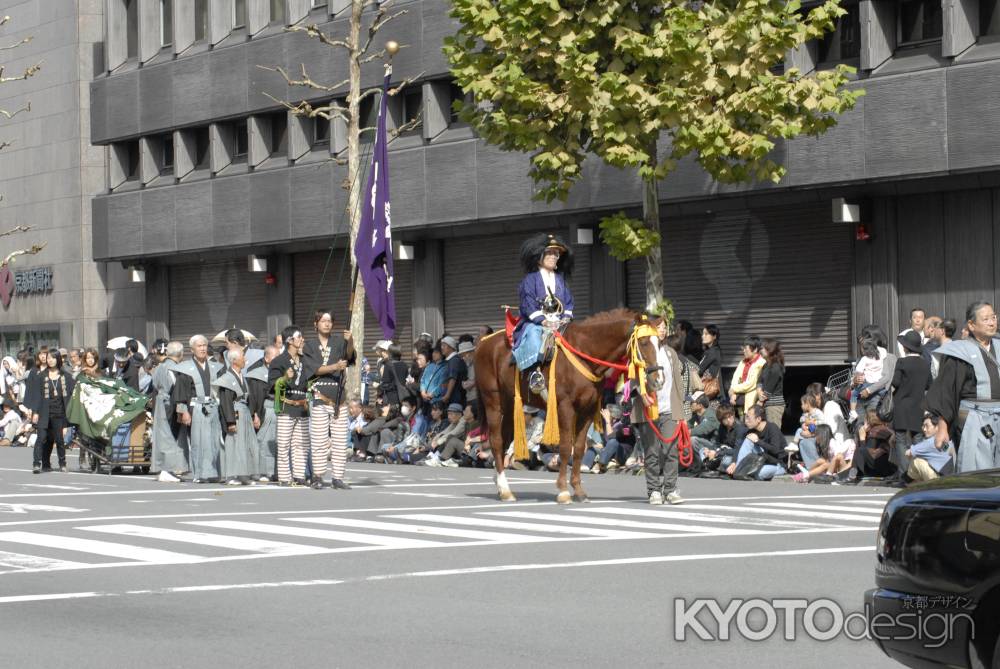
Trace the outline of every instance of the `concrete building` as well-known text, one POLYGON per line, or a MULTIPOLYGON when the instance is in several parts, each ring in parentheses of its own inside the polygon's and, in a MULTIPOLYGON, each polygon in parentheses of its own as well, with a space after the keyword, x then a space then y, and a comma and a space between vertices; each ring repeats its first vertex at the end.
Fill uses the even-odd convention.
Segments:
POLYGON ((0 108, 12 113, 30 107, 9 119, 0 119, 0 142, 6 144, 0 155, 0 233, 21 225, 31 227, 27 233, 0 238, 0 261, 15 250, 46 243, 40 255, 17 258, 9 267, 19 289, 0 301, 0 352, 16 351, 26 345, 54 344, 73 345, 93 344, 107 336, 109 319, 117 330, 141 328, 144 294, 141 286, 131 287, 120 265, 91 262, 91 196, 106 191, 105 148, 92 146, 90 135, 90 85, 95 73, 102 71, 103 2, 96 0, 1 0, 0 13, 10 19, 0 30, 0 44, 7 46, 29 37, 31 41, 3 53, 4 77, 20 76, 28 66, 41 63, 41 70, 30 79, 0 84, 0 108))
MULTIPOLYGON (((742 335, 775 336, 784 342, 790 365, 810 368, 840 364, 853 353, 853 333, 871 321, 898 332, 912 306, 956 318, 973 297, 995 298, 1000 238, 1000 12, 998 0, 866 0, 844 3, 849 12, 832 36, 789 55, 787 64, 806 72, 844 62, 858 67, 857 85, 868 94, 824 137, 784 142, 775 151, 789 170, 781 184, 719 185, 689 162, 662 184, 666 291, 682 319, 720 324, 727 360, 735 358, 742 335)), ((347 76, 340 54, 284 27, 315 22, 333 34, 345 28, 347 0, 104 0, 105 35, 100 70, 90 86, 90 138, 107 152, 107 181, 92 202, 92 259, 117 272, 128 265, 144 272, 144 303, 111 285, 110 300, 137 310, 119 318, 109 306, 109 334, 151 338, 217 331, 234 324, 268 337, 292 320, 308 328, 313 308, 322 304, 343 316, 350 282, 345 265, 344 168, 331 159, 345 149, 344 128, 289 116, 273 99, 323 98, 291 87, 267 66, 296 70, 304 62, 315 81, 334 82, 347 76)), ((445 0, 396 2, 407 13, 385 28, 379 37, 407 44, 395 61, 395 78, 420 75, 419 84, 391 101, 393 125, 420 116, 422 127, 390 143, 394 236, 406 249, 396 268, 401 343, 420 331, 461 333, 503 320, 499 306, 516 300, 518 245, 530 230, 560 231, 573 241, 578 260, 572 283, 579 316, 621 304, 642 306, 642 263, 617 263, 602 248, 595 226, 610 211, 639 209, 639 188, 634 176, 593 162, 567 202, 549 205, 532 200, 526 158, 487 147, 450 114, 456 96, 440 46, 455 29, 445 0)), ((375 63, 365 71, 366 85, 378 85, 382 69, 375 63)))

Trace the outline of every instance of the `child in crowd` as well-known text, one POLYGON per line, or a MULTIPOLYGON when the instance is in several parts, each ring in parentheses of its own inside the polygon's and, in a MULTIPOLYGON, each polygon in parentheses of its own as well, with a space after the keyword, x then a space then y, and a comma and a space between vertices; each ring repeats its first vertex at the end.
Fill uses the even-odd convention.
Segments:
POLYGON ((862 358, 858 362, 855 368, 855 374, 863 377, 863 381, 852 390, 850 396, 850 406, 849 421, 853 423, 858 419, 857 405, 862 393, 880 380, 883 370, 883 362, 876 341, 866 337, 861 343, 862 358))
POLYGON ((21 427, 23 421, 21 416, 14 401, 9 398, 4 398, 2 404, 2 417, 0 417, 0 446, 11 446, 15 439, 21 427))
POLYGON ((935 446, 935 437, 939 421, 938 417, 927 415, 923 420, 922 429, 925 439, 911 446, 906 452, 907 457, 911 458, 911 463, 905 475, 913 482, 928 481, 954 473, 954 461, 951 454, 950 442, 947 448, 940 450, 935 446))
POLYGON ((793 443, 797 445, 802 438, 810 438, 815 435, 817 427, 824 422, 824 413, 818 405, 818 400, 815 395, 805 394, 801 398, 800 403, 802 414, 800 421, 800 427, 796 432, 793 438, 793 443))

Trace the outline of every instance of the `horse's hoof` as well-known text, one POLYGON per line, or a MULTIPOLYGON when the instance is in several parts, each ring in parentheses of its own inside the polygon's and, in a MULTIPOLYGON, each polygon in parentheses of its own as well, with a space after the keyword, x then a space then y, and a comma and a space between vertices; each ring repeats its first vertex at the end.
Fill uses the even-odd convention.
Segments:
POLYGON ((556 500, 558 504, 570 504, 572 501, 572 497, 568 491, 560 491, 557 496, 556 500))
POLYGON ((585 494, 581 495, 574 495, 573 498, 574 501, 580 503, 590 503, 590 497, 585 494))
POLYGON ((504 492, 500 492, 499 497, 500 501, 505 502, 515 502, 516 498, 514 494, 509 491, 504 492))

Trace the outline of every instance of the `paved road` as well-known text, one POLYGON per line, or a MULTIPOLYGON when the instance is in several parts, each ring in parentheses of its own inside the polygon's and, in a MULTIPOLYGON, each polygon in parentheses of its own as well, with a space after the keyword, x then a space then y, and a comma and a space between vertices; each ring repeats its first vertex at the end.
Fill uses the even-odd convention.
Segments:
MULTIPOLYGON (((515 472, 510 481, 520 500, 515 505, 498 503, 489 471, 367 465, 349 469, 352 491, 166 484, 138 475, 109 476, 79 473, 32 475, 24 449, 1 449, 0 460, 0 667, 107 667, 294 666, 372 667, 651 666, 696 667, 733 663, 753 667, 895 666, 868 641, 813 641, 798 626, 796 642, 782 640, 783 626, 767 641, 701 641, 689 626, 686 642, 675 641, 675 598, 717 597, 723 610, 733 598, 830 598, 847 613, 861 610, 863 591, 873 585, 874 531, 889 490, 682 479, 683 507, 649 507, 641 479, 626 475, 586 476, 593 504, 561 507, 554 504, 552 477, 539 472, 515 472)), ((758 611, 750 619, 758 629, 767 622, 758 611)))

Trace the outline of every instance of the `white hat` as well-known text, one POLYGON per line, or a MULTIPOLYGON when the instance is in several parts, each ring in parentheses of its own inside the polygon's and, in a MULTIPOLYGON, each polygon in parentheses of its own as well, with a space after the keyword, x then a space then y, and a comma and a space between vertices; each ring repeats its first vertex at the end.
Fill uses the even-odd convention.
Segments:
POLYGON ((472 342, 464 341, 459 343, 457 351, 460 354, 471 352, 475 350, 475 346, 472 342))
POLYGON ((388 350, 392 345, 392 340, 378 340, 374 346, 374 350, 388 350))
POLYGON ((457 340, 451 336, 446 336, 441 339, 441 343, 448 346, 453 350, 457 350, 458 348, 457 340))
POLYGON ((692 401, 695 401, 700 397, 704 395, 704 392, 700 391, 695 391, 692 395, 691 397, 692 401))

